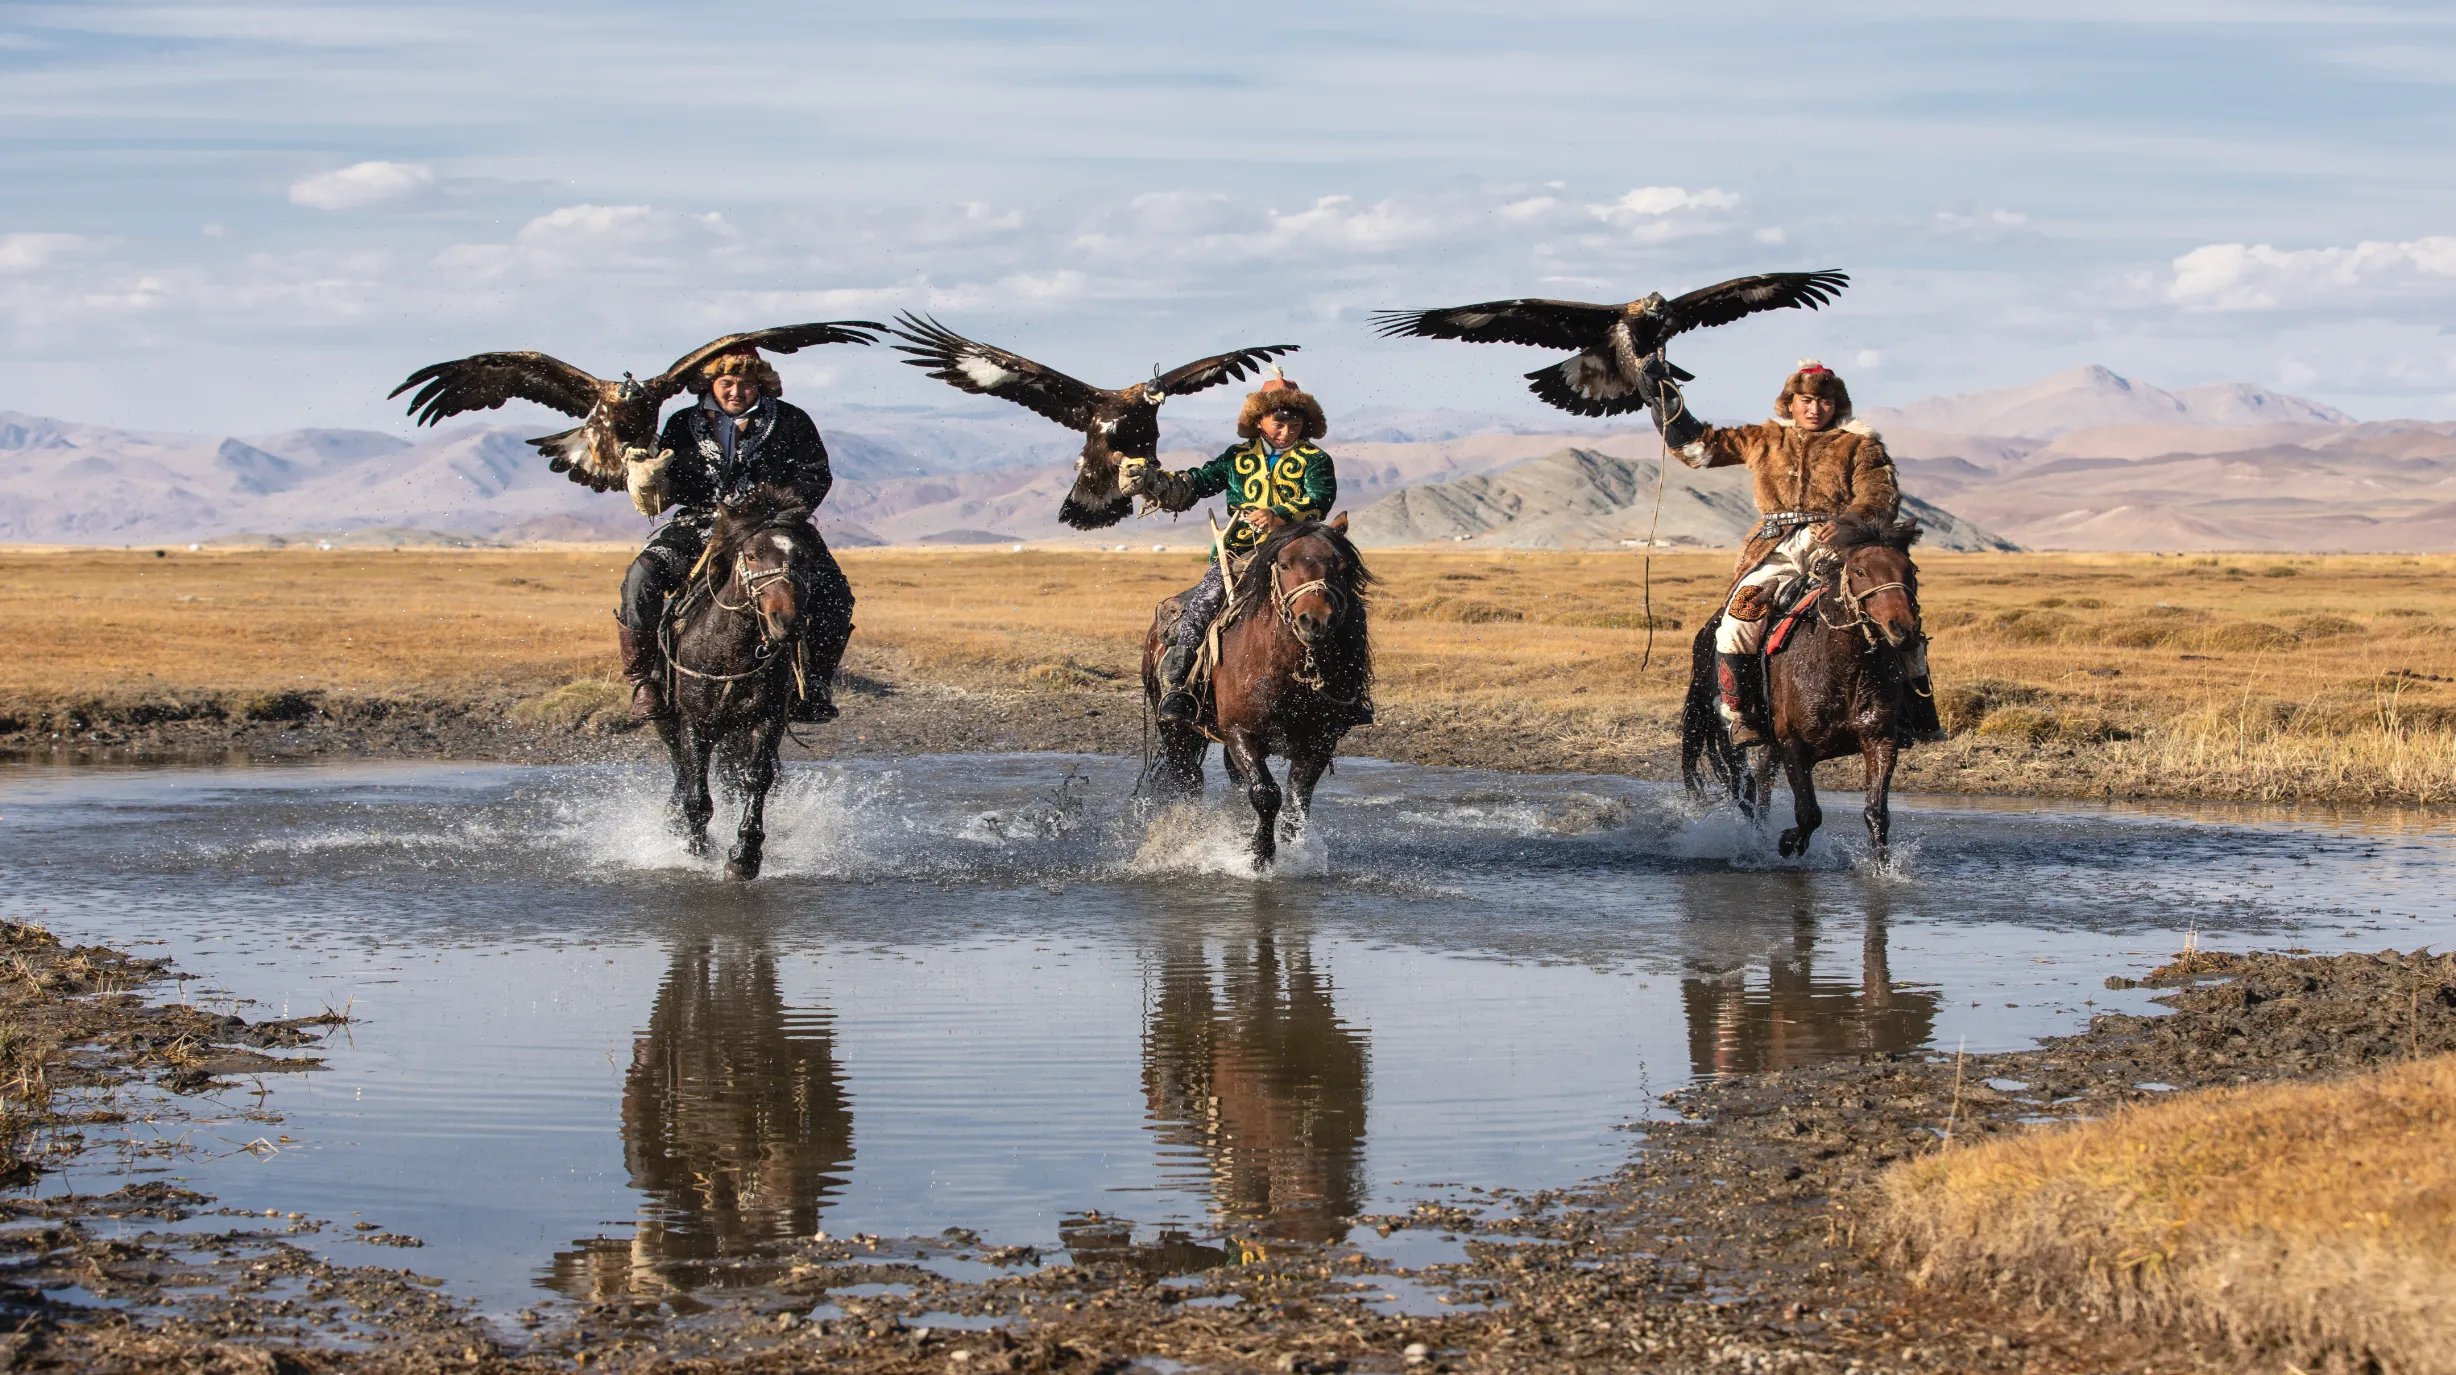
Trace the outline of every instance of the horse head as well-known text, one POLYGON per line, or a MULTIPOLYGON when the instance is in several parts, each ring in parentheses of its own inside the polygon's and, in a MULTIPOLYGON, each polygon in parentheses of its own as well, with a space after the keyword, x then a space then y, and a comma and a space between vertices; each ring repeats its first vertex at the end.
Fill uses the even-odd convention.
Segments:
POLYGON ((1887 522, 1843 519, 1826 545, 1826 552, 1839 564, 1833 574, 1835 593, 1872 637, 1897 652, 1914 647, 1921 632, 1917 602, 1917 569, 1908 552, 1921 532, 1917 521, 1908 518, 1887 522))
POLYGON ((1327 523, 1305 522, 1281 526, 1262 543, 1244 579, 1261 585, 1240 589, 1240 603, 1257 606, 1265 596, 1283 625, 1307 650, 1328 646, 1361 616, 1359 595, 1369 578, 1353 545, 1347 540, 1347 517, 1343 513, 1327 523))
POLYGON ((764 642, 778 645, 791 639, 801 618, 806 566, 815 553, 814 536, 808 527, 809 505, 796 494, 762 486, 719 507, 709 540, 705 565, 712 588, 721 592, 716 600, 727 609, 756 616, 764 642))

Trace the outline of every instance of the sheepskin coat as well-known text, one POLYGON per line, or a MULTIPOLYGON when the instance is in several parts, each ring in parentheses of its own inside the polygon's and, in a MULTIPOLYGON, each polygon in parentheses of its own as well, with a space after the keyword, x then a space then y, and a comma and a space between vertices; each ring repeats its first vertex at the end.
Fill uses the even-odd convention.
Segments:
MULTIPOLYGON (((1791 420, 1779 418, 1749 426, 1710 427, 1676 454, 1688 466, 1708 468, 1745 464, 1751 471, 1759 514, 1808 513, 1823 519, 1850 517, 1889 523, 1898 513, 1900 494, 1893 465, 1880 436, 1862 422, 1850 419, 1821 431, 1801 431, 1791 420)), ((1762 560, 1785 532, 1753 532, 1741 551, 1738 567, 1742 574, 1762 560)))

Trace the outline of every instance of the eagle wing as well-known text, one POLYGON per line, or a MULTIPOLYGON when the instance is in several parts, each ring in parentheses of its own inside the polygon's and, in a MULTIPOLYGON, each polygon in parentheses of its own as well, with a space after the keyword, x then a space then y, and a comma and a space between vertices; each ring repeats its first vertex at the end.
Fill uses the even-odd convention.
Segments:
POLYGON ((471 411, 498 408, 514 397, 536 402, 575 417, 587 417, 599 406, 606 384, 596 377, 542 353, 523 351, 481 354, 419 368, 388 396, 395 397, 416 388, 407 410, 419 425, 432 425, 450 417, 471 411))
POLYGON ((1548 348, 1586 350, 1603 342, 1612 324, 1623 316, 1622 307, 1561 300, 1522 298, 1427 311, 1380 311, 1371 316, 1376 329, 1385 337, 1431 337, 1476 342, 1501 342, 1548 348))
POLYGON ((1095 410, 1102 398, 1114 395, 1006 350, 972 341, 947 329, 933 319, 904 312, 890 333, 906 341, 895 348, 912 356, 902 360, 968 393, 996 396, 1016 403, 1070 429, 1085 430, 1093 423, 1095 410))
POLYGON ((1526 374, 1531 392, 1549 405, 1580 416, 1601 417, 1645 410, 1649 404, 1633 378, 1626 375, 1604 351, 1582 353, 1526 374))
POLYGON ((1299 345, 1273 345, 1254 347, 1211 356, 1168 371, 1155 379, 1156 388, 1167 396, 1190 394, 1229 381, 1241 380, 1255 372, 1270 359, 1299 351, 1299 345))
POLYGON ((866 345, 876 342, 876 334, 887 330, 887 325, 861 320, 795 324, 727 335, 683 355, 656 378, 643 385, 659 405, 688 386, 702 366, 714 356, 746 346, 774 354, 790 354, 811 346, 845 343, 866 345))
POLYGON ((1826 271, 1764 274, 1733 279, 1684 294, 1666 303, 1661 311, 1671 324, 1665 336, 1692 329, 1723 325, 1760 311, 1799 307, 1815 309, 1835 298, 1848 284, 1849 276, 1839 271, 1826 271))

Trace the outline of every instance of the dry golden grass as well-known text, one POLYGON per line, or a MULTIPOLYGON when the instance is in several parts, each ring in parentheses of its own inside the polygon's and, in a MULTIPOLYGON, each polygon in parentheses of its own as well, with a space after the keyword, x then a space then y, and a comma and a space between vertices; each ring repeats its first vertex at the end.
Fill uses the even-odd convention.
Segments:
MULTIPOLYGON (((1921 562, 1942 706, 1962 741, 1921 761, 1952 787, 2155 795, 2456 801, 2456 557, 2380 556, 1928 555, 1921 562)), ((513 701, 595 681, 533 711, 541 719, 592 719, 608 705, 613 595, 630 551, 610 548, 491 551, 108 551, 16 549, 0 552, 0 615, 19 651, 0 662, 0 713, 37 719, 83 703, 117 710, 212 700, 224 713, 274 715, 297 708, 288 692, 513 701)), ((1636 554, 1376 551, 1380 696, 1385 706, 1508 722, 1531 714, 1603 742, 1662 736, 1686 677, 1688 635, 1710 612, 1730 572, 1727 554, 1671 554, 1655 559, 1656 648, 1643 676, 1636 554)), ((1151 604, 1200 572, 1193 554, 852 549, 841 556, 861 598, 851 669, 866 675, 988 692, 1131 692, 1151 604)))
POLYGON ((1943 1153, 1897 1169, 1886 1179, 1886 1230, 1918 1254, 1921 1281, 2009 1293, 2057 1307, 2187 1327, 2249 1346, 2281 1348, 2298 1358, 2399 1373, 2456 1367, 2456 1057, 2442 1056, 2335 1082, 2208 1091, 2132 1109, 2107 1119, 1943 1153))

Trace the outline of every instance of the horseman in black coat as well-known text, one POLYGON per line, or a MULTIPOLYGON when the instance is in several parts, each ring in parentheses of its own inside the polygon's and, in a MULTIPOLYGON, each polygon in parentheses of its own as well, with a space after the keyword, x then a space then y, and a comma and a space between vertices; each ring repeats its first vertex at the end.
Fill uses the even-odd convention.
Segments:
MULTIPOLYGON (((700 400, 667 419, 655 454, 636 448, 625 453, 627 483, 635 506, 652 517, 672 508, 675 515, 650 538, 625 577, 616 619, 624 674, 633 686, 632 716, 643 723, 670 713, 659 630, 668 597, 680 590, 703 551, 717 505, 763 485, 793 492, 814 512, 833 486, 828 455, 809 414, 780 400, 781 381, 773 367, 747 346, 710 359, 693 388, 700 400)), ((800 646, 808 692, 793 714, 798 721, 833 721, 832 683, 852 630, 853 593, 842 572, 821 540, 815 585, 803 589, 810 602, 800 646)))

